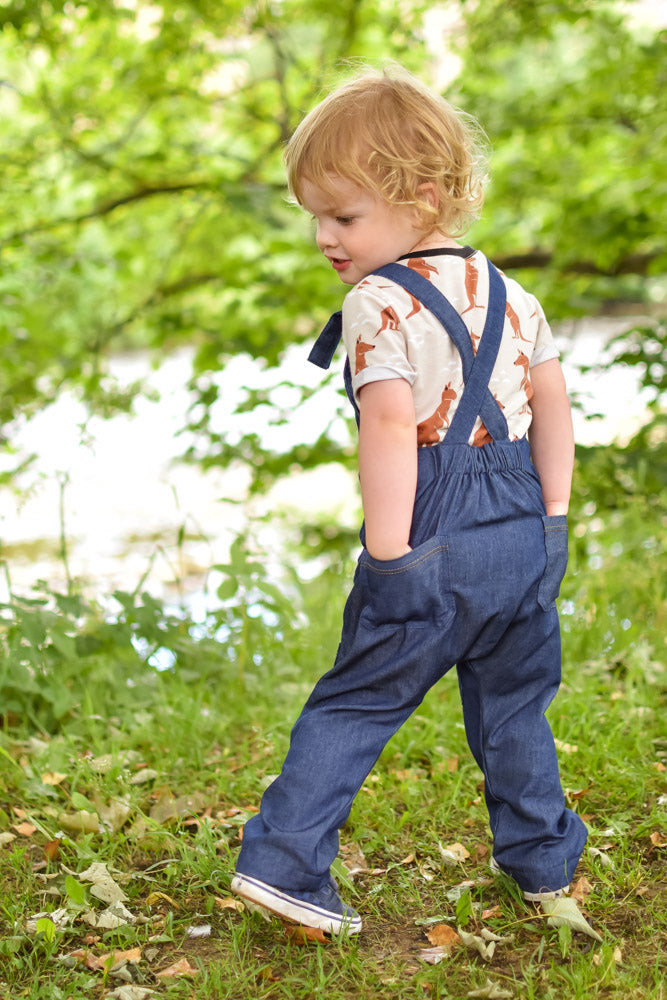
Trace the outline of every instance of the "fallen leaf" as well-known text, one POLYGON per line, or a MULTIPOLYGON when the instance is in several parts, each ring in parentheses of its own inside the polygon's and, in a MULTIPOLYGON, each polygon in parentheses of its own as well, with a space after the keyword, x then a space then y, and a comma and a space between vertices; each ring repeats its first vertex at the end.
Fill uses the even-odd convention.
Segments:
POLYGON ((34 915, 26 921, 25 929, 28 934, 37 933, 37 925, 39 921, 45 920, 49 920, 57 930, 61 930, 68 926, 74 917, 74 914, 65 908, 60 908, 50 912, 42 912, 34 915))
POLYGON ((607 853, 595 847, 589 847, 588 852, 590 856, 598 859, 602 867, 610 869, 614 867, 613 862, 607 853))
POLYGON ((159 772, 153 769, 147 768, 140 770, 129 779, 129 784, 135 786, 148 783, 153 781, 159 777, 159 772))
POLYGON ((166 893, 159 891, 152 891, 146 899, 146 903, 151 906, 161 900, 166 901, 172 908, 178 909, 179 905, 170 897, 166 893))
POLYGON ((147 1000, 154 995, 153 990, 145 987, 140 987, 132 985, 123 985, 104 995, 109 1000, 147 1000))
POLYGON ((465 931, 459 927, 458 930, 462 943, 468 948, 476 950, 485 961, 491 961, 496 947, 496 940, 487 941, 480 936, 465 931))
POLYGON ((176 822, 184 817, 204 811, 207 803, 206 797, 201 792, 196 792, 176 798, 169 792, 160 796, 150 811, 150 818, 162 825, 176 822))
POLYGON ((454 929, 446 924, 438 924, 429 931, 426 935, 431 945, 444 948, 448 956, 453 948, 461 943, 461 939, 454 929))
POLYGON ((509 991, 504 989, 498 985, 487 979, 483 987, 479 989, 468 992, 466 997, 473 998, 479 998, 479 1000, 506 1000, 514 995, 509 991))
POLYGON ((126 799, 120 798, 116 798, 111 800, 108 804, 102 802, 96 805, 99 818, 103 826, 112 833, 116 833, 122 829, 130 815, 131 811, 130 803, 126 799))
POLYGON ((265 981, 272 982, 277 982, 281 980, 281 977, 274 974, 272 968, 262 968, 258 974, 259 978, 265 981))
POLYGON ((554 739, 555 746, 560 752, 568 754, 576 753, 579 749, 577 745, 561 741, 558 739, 554 739))
POLYGON ((5 846, 13 842, 16 838, 15 834, 8 832, 0 832, 0 847, 5 846))
POLYGON ((41 775, 41 780, 44 785, 51 786, 56 786, 62 783, 67 778, 66 774, 55 772, 46 772, 41 775))
POLYGON ((214 897, 214 901, 216 906, 221 909, 228 909, 243 912, 245 909, 245 905, 241 900, 231 897, 226 898, 214 897))
POLYGON ((449 955, 449 951, 443 946, 439 946, 427 949, 420 949, 418 956, 421 960, 429 964, 434 965, 438 964, 449 955))
POLYGON ((569 789, 565 791, 566 798, 570 801, 578 801, 584 797, 593 787, 592 783, 591 785, 579 790, 573 791, 569 789))
POLYGON ((569 926, 572 930, 579 931, 601 942, 602 938, 588 923, 579 909, 575 900, 567 896, 563 896, 550 900, 543 900, 539 903, 547 917, 547 924, 554 927, 569 926))
POLYGON ((97 916, 96 922, 91 924, 96 928, 106 930, 112 930, 122 926, 134 925, 136 922, 136 918, 124 905, 120 900, 118 900, 97 916))
POLYGON ((504 936, 496 934, 487 928, 481 928, 480 934, 483 940, 498 943, 511 943, 514 939, 514 934, 504 936))
POLYGON ((13 825, 13 829, 22 836, 29 837, 33 835, 37 829, 34 825, 26 821, 18 824, 13 825))
POLYGON ((583 876, 577 880, 571 891, 571 896, 579 903, 583 903, 586 897, 592 890, 592 885, 585 876, 583 876))
POLYGON ((415 862, 415 857, 414 853, 410 853, 404 858, 398 862, 398 865, 409 865, 415 862))
POLYGON ((47 861, 52 861, 58 857, 61 840, 57 839, 56 840, 48 841, 44 846, 44 855, 47 861))
POLYGON ((324 944, 329 944, 330 940, 321 928, 313 928, 301 925, 290 924, 283 922, 284 931, 287 937, 296 944, 306 944, 313 942, 324 944))
POLYGON ((186 929, 185 933, 187 938, 203 938, 211 936, 212 929, 211 925, 207 924, 205 925, 191 926, 186 929))
POLYGON ((667 837, 663 832, 654 831, 650 836, 650 840, 653 846, 659 848, 667 846, 667 837))
POLYGON ((71 832, 90 833, 96 833, 100 830, 98 814, 84 810, 80 810, 75 813, 69 813, 63 812, 58 815, 58 823, 62 828, 71 832))
POLYGON ((481 918, 484 920, 501 916, 501 909, 499 905, 495 905, 488 909, 482 910, 481 918))
POLYGON ((198 974, 199 970, 191 966, 185 957, 167 968, 155 974, 157 978, 176 978, 188 976, 194 976, 198 974))
POLYGON ((458 755, 448 759, 447 759, 446 763, 447 769, 449 773, 454 773, 458 771, 459 759, 458 755))
POLYGON ((95 862, 84 872, 78 876, 82 882, 92 883, 91 894, 102 901, 110 904, 127 901, 128 897, 111 876, 103 863, 95 862))
POLYGON ((458 864, 470 857, 470 854, 462 844, 458 843, 454 843, 444 846, 438 842, 438 846, 439 852, 445 864, 452 865, 458 864))

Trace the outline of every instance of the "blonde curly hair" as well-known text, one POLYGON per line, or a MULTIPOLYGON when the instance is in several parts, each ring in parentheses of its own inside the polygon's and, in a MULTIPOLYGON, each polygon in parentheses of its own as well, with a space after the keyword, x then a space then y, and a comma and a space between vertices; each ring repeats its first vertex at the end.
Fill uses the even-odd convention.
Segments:
POLYGON ((289 189, 294 199, 301 205, 302 197, 301 185, 304 178, 326 191, 330 189, 332 176, 343 178, 397 206, 414 205, 425 233, 440 231, 449 236, 462 235, 479 213, 483 200, 484 162, 484 135, 472 118, 454 107, 404 70, 385 70, 381 72, 367 72, 344 83, 318 104, 301 122, 287 144, 284 155, 289 189), (433 205, 420 195, 420 187, 427 184, 438 193, 433 205))

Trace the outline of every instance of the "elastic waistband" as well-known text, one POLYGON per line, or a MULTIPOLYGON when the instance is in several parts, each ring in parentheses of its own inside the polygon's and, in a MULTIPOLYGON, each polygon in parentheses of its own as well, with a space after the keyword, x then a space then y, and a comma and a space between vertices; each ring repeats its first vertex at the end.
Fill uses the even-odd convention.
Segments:
POLYGON ((430 472, 435 475, 441 473, 471 474, 518 469, 527 469, 531 467, 529 443, 525 437, 517 441, 492 441, 480 447, 467 444, 447 444, 446 440, 437 445, 423 447, 418 450, 419 468, 430 472))

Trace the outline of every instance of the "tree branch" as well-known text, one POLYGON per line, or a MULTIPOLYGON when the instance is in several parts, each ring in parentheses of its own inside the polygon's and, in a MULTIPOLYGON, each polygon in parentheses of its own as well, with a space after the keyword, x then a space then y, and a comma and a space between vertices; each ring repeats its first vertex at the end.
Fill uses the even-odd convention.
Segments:
POLYGON ((25 229, 16 231, 4 239, 0 245, 7 245, 39 232, 52 230, 62 225, 75 225, 88 220, 101 217, 109 214, 119 207, 157 195, 179 193, 185 191, 212 188, 211 181, 194 181, 174 184, 146 185, 139 189, 101 203, 89 211, 73 217, 62 217, 51 220, 45 220, 25 229))
MULTIPOLYGON (((657 250, 650 253, 638 254, 631 254, 619 260, 609 268, 603 268, 591 261, 584 260, 565 263, 559 269, 566 273, 584 275, 594 275, 612 277, 617 277, 623 274, 631 274, 646 275, 651 263, 656 259, 664 254, 664 250, 657 250)), ((497 267, 503 270, 524 269, 542 269, 550 267, 555 259, 552 251, 542 251, 538 249, 515 254, 495 255, 493 259, 497 267)))

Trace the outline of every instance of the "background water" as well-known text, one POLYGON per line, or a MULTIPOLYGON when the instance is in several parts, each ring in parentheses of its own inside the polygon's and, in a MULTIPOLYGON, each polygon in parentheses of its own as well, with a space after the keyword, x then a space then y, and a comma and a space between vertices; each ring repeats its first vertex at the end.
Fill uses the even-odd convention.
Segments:
MULTIPOLYGON (((65 569, 59 551, 63 515, 70 575, 88 582, 87 591, 93 595, 107 595, 117 587, 131 591, 148 571, 144 587, 157 596, 174 598, 203 593, 208 567, 226 559, 230 542, 252 517, 287 506, 313 514, 326 511, 351 525, 358 521, 359 507, 355 476, 335 465, 290 477, 276 486, 267 497, 245 502, 247 479, 238 469, 205 471, 176 461, 190 440, 179 432, 191 400, 184 386, 192 353, 182 350, 153 371, 145 354, 113 358, 112 373, 125 383, 142 376, 159 395, 159 401, 138 400, 135 415, 103 419, 89 416, 83 404, 66 395, 19 428, 16 445, 39 456, 36 465, 20 479, 21 497, 8 490, 0 491, 0 536, 13 590, 26 595, 40 579, 61 590, 66 586, 65 569)), ((641 422, 647 399, 638 389, 634 371, 618 366, 610 372, 581 374, 578 367, 598 362, 609 338, 629 326, 629 321, 604 318, 567 324, 556 331, 569 389, 582 408, 574 411, 576 441, 591 444, 627 438, 641 422)), ((275 446, 314 441, 329 420, 336 392, 329 386, 281 428, 267 429, 266 411, 243 415, 243 429, 256 429, 275 446)), ((235 358, 221 377, 222 399, 214 414, 216 428, 241 426, 232 413, 246 386, 274 385, 276 376, 245 357, 235 358)), ((321 382, 321 372, 305 362, 307 351, 300 345, 285 358, 283 374, 313 386, 321 382)), ((290 408, 289 389, 280 403, 290 408)), ((0 598, 6 598, 6 580, 0 586, 0 598)))

